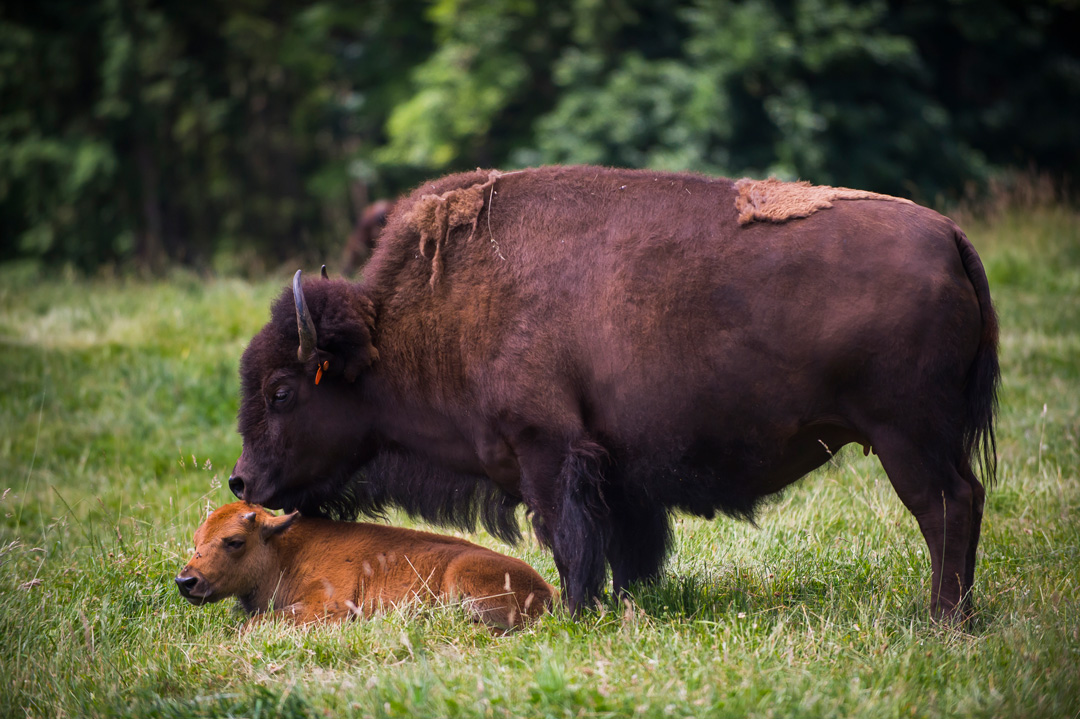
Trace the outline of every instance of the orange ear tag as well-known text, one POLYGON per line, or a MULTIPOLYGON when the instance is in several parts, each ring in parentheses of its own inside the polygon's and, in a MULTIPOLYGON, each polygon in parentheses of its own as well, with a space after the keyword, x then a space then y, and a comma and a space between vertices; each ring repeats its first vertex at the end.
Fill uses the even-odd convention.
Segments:
POLYGON ((328 370, 329 364, 329 360, 323 362, 323 364, 318 367, 315 382, 316 386, 320 383, 324 370, 328 370))

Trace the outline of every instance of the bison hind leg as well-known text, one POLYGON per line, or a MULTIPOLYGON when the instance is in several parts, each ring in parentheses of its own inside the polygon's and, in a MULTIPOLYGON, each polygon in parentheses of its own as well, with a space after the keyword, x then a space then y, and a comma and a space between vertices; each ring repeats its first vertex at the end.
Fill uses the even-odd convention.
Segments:
POLYGON ((935 438, 921 432, 917 441, 894 430, 880 432, 874 443, 882 464, 901 501, 915 517, 928 548, 932 568, 931 611, 936 616, 962 616, 970 603, 970 592, 973 581, 975 556, 981 523, 984 492, 959 450, 951 451, 941 434, 935 438))
POLYGON ((979 544, 984 505, 986 493, 985 489, 968 464, 964 468, 962 473, 972 491, 972 515, 970 525, 970 533, 964 579, 964 585, 966 589, 964 596, 963 611, 969 615, 974 613, 971 595, 971 591, 974 585, 974 575, 977 556, 977 548, 979 544))

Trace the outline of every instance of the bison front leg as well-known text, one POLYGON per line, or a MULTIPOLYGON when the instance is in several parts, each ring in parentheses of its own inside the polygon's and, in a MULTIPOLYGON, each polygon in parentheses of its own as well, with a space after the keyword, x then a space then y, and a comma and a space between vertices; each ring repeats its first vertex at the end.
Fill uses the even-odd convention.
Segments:
POLYGON ((549 452, 538 452, 523 463, 522 491, 524 500, 534 514, 534 526, 539 540, 551 549, 561 579, 563 599, 571 613, 576 615, 600 596, 606 577, 605 549, 610 535, 610 513, 603 496, 603 469, 607 455, 600 445, 588 439, 580 439, 570 444, 568 452, 559 457, 549 452))
POLYGON ((643 497, 634 497, 622 492, 609 491, 607 495, 611 516, 611 530, 606 550, 607 559, 611 567, 614 593, 620 594, 636 582, 650 582, 658 577, 669 549, 671 538, 671 527, 666 508, 643 497))

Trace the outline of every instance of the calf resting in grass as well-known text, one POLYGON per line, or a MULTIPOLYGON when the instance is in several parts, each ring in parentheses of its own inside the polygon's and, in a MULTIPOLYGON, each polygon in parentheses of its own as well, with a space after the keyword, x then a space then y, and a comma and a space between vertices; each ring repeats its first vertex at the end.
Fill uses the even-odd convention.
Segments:
POLYGON ((290 514, 276 516, 260 506, 236 501, 213 511, 195 534, 195 553, 175 580, 182 595, 196 606, 235 596, 249 616, 285 616, 299 624, 364 615, 408 601, 458 601, 478 620, 497 628, 514 629, 549 609, 556 592, 526 563, 454 537, 370 523, 339 522, 290 514))

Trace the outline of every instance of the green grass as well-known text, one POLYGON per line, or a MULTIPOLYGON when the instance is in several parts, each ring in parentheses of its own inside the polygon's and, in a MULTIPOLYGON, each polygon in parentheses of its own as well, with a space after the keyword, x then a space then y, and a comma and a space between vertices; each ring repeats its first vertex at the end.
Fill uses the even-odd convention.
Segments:
MULTIPOLYGON (((266 318, 269 302, 288 278, 259 283, 175 275, 169 282, 87 281, 40 277, 22 267, 0 269, 0 716, 316 717, 455 716, 658 716, 1077 717, 1080 709, 1080 217, 1064 208, 1037 208, 964 223, 985 261, 1001 320, 1004 384, 998 427, 1001 481, 989 497, 975 590, 979 616, 962 630, 928 620, 929 566, 924 543, 875 460, 852 450, 799 484, 763 512, 757 527, 728 520, 677 519, 677 543, 663 581, 574 622, 559 612, 517 636, 494 638, 451 606, 403 609, 365 622, 304 629, 274 623, 241 633, 243 619, 228 603, 198 609, 181 600, 172 583, 206 507, 231 500, 222 484, 240 448, 235 429, 238 354, 266 318)), ((530 540, 512 549, 481 533, 474 540, 523 558, 555 582, 552 557, 530 540)))

